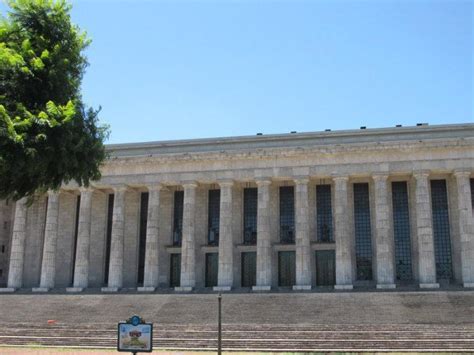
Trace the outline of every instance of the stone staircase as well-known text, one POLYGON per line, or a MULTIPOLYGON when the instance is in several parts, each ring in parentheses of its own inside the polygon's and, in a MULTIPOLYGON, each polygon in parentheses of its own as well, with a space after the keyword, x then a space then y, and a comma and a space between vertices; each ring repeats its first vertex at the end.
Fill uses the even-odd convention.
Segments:
MULTIPOLYGON (((474 351, 474 325, 393 324, 389 325, 350 324, 336 325, 271 325, 223 324, 223 350, 250 351, 296 351, 300 352, 321 351, 428 351, 463 352, 474 351)), ((95 348, 116 348, 117 328, 116 324, 67 324, 61 323, 49 324, 34 322, 36 323, 0 323, 0 345, 17 346, 34 346, 95 348)), ((154 349, 182 350, 217 350, 217 327, 212 325, 166 325, 154 324, 154 349)))

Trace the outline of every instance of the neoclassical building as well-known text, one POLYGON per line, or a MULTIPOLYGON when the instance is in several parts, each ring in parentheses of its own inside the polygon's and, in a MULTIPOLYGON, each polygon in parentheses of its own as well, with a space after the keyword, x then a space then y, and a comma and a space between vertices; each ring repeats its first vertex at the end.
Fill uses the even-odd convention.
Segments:
POLYGON ((77 293, 91 288, 113 293, 123 288, 142 291, 210 289, 222 291, 243 288, 261 291, 286 287, 301 291, 329 286, 341 290, 357 287, 390 288, 415 284, 422 288, 437 288, 448 283, 474 288, 474 124, 437 125, 419 124, 413 127, 404 127, 299 133, 109 145, 110 157, 102 168, 102 179, 86 189, 69 184, 36 199, 29 207, 23 201, 0 201, 0 290, 4 292, 27 289, 42 293, 57 288, 77 293))

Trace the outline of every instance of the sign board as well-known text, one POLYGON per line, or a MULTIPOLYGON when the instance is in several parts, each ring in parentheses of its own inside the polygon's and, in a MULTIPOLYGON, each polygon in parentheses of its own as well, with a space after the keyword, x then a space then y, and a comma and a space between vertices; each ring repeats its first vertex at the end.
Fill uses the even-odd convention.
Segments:
POLYGON ((120 352, 130 352, 135 354, 139 352, 152 352, 153 327, 153 323, 145 323, 145 321, 138 316, 133 316, 125 322, 118 323, 118 337, 117 350, 120 352))

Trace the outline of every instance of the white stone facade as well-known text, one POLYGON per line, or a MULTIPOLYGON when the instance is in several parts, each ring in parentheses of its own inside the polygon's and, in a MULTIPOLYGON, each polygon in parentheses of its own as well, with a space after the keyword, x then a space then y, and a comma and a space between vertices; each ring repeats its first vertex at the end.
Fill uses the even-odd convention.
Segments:
POLYGON ((280 285, 279 252, 294 252, 294 290, 307 290, 318 286, 316 251, 333 250, 335 257, 335 289, 351 289, 360 285, 382 289, 400 287, 396 271, 392 182, 406 182, 408 197, 410 249, 413 274, 412 283, 424 288, 438 288, 443 283, 438 276, 434 236, 435 232, 431 180, 444 180, 447 190, 450 248, 453 275, 450 282, 467 287, 474 287, 474 224, 472 192, 474 173, 474 124, 460 124, 326 132, 303 133, 113 145, 108 146, 110 157, 102 168, 102 179, 88 188, 79 188, 73 184, 64 185, 59 191, 40 196, 28 207, 23 199, 16 202, 0 201, 0 291, 11 292, 25 287, 41 293, 55 288, 78 292, 88 289, 100 289, 104 292, 132 289, 151 291, 170 288, 171 277, 170 254, 181 254, 180 284, 175 291, 188 291, 205 287, 208 253, 218 253, 216 292, 242 287, 241 253, 256 252, 254 292, 275 289, 280 285), (371 280, 362 282, 358 279, 354 214, 354 184, 358 183, 368 184, 370 209, 371 280), (279 190, 281 186, 294 186, 295 243, 280 243, 279 190), (333 242, 321 242, 317 236, 316 185, 331 185, 331 206, 333 242), (258 188, 257 236, 255 244, 244 244, 243 192, 248 187, 258 188), (219 245, 208 245, 208 190, 220 189, 219 245), (174 191, 184 191, 181 245, 173 245, 174 191), (140 257, 140 197, 142 192, 148 192, 145 254, 140 257), (113 213, 108 218, 109 194, 114 194, 113 213), (137 281, 141 262, 144 271, 143 282, 137 281), (108 230, 111 244, 107 245, 108 230))

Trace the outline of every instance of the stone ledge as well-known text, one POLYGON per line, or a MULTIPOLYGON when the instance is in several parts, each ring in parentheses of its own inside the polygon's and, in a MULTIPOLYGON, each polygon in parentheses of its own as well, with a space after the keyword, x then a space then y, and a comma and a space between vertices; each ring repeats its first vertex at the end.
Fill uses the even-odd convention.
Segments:
POLYGON ((85 289, 81 287, 68 287, 67 289, 66 287, 66 292, 73 293, 79 293, 83 291, 85 289))
POLYGON ((425 289, 436 289, 440 287, 439 283, 420 283, 419 286, 420 288, 425 289))
POLYGON ((472 283, 464 283, 463 286, 465 288, 474 288, 474 282, 470 282, 472 283))
POLYGON ((353 290, 353 285, 349 284, 351 285, 335 285, 334 288, 336 290, 353 290))
POLYGON ((119 290, 119 288, 117 287, 102 287, 101 290, 101 292, 107 293, 111 293, 118 292, 119 290))
POLYGON ((12 293, 16 291, 16 288, 6 287, 8 288, 0 288, 0 293, 12 293))
POLYGON ((377 284, 376 287, 378 289, 395 289, 396 287, 396 285, 394 284, 377 284))
POLYGON ((213 291, 217 291, 222 292, 231 291, 231 286, 214 286, 213 289, 213 291))
POLYGON ((189 286, 179 286, 181 287, 176 287, 173 289, 177 292, 191 292, 193 289, 193 287, 189 286))
POLYGON ((269 291, 271 290, 271 286, 253 286, 252 289, 252 291, 258 292, 265 291, 269 291))
POLYGON ((32 292, 37 293, 44 293, 49 291, 49 288, 45 287, 35 287, 37 288, 32 288, 32 292))
POLYGON ((140 292, 153 292, 157 289, 155 287, 145 286, 143 287, 137 287, 137 291, 140 292))
POLYGON ((312 288, 312 286, 310 285, 295 285, 291 288, 295 291, 300 291, 311 290, 312 288))

